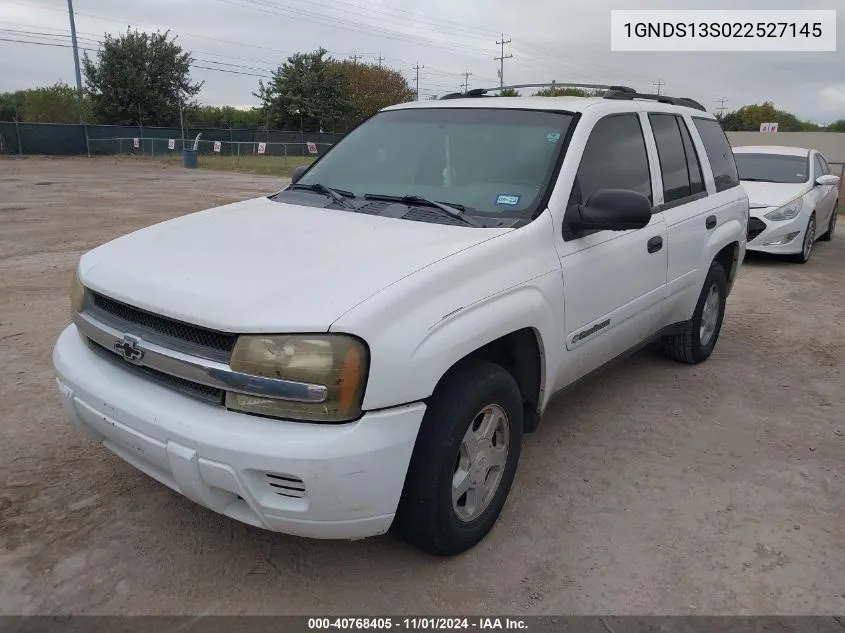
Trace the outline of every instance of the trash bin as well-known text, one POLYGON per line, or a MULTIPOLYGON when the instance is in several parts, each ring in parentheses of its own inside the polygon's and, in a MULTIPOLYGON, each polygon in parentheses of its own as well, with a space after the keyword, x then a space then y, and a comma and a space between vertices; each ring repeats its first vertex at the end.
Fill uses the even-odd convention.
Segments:
POLYGON ((193 149, 185 148, 183 151, 183 167, 191 169, 196 169, 198 165, 197 151, 193 149))

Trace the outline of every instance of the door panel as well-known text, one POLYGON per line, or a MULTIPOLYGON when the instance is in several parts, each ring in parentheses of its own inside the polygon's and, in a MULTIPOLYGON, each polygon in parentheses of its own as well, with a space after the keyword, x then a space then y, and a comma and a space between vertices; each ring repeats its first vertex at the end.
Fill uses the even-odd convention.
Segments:
POLYGON ((656 213, 647 227, 634 231, 616 232, 604 231, 568 242, 561 256, 565 293, 564 316, 567 350, 583 350, 585 364, 577 373, 589 371, 638 343, 652 332, 648 330, 661 320, 660 313, 664 299, 668 251, 666 247, 667 233, 662 213, 656 213), (663 244, 659 249, 649 248, 649 242, 658 236, 663 244))
MULTIPOLYGON (((658 328, 664 319, 667 260, 667 234, 663 216, 659 209, 655 209, 649 224, 642 229, 625 231, 601 231, 565 239, 560 234, 555 239, 561 263, 564 289, 563 328, 567 353, 558 386, 563 386, 581 377, 638 344, 658 328)), ((653 180, 649 162, 650 152, 639 115, 635 113, 608 115, 596 122, 584 149, 567 208, 571 210, 587 202, 592 194, 601 189, 624 189, 636 191, 653 200, 653 180)))

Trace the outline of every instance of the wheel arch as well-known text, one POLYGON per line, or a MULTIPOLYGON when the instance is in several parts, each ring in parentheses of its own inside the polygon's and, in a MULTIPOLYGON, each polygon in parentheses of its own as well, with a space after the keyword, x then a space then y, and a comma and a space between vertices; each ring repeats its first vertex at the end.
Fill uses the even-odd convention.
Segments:
POLYGON ((499 337, 473 350, 453 363, 440 379, 434 389, 435 392, 443 380, 468 359, 482 359, 502 367, 513 377, 521 393, 523 408, 523 427, 525 432, 533 432, 538 428, 540 420, 540 411, 546 373, 546 356, 543 351, 542 335, 538 329, 533 327, 524 327, 499 337))

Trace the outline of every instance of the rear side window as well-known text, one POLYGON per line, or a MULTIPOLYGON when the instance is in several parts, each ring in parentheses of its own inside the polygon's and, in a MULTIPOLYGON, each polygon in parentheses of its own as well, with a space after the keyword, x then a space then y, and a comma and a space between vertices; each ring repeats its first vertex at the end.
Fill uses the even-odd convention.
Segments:
POLYGON ((704 190, 700 165, 685 124, 681 118, 671 114, 650 114, 649 118, 657 146, 663 183, 664 203, 670 203, 685 199, 704 190))
POLYGON ((731 147, 723 130, 717 120, 694 118, 694 122, 704 145, 713 173, 717 191, 723 191, 739 185, 739 181, 736 164, 731 147))
POLYGON ((669 203, 690 196, 689 174, 682 139, 675 115, 650 114, 649 118, 657 146, 661 173, 663 182, 664 202, 669 203))
POLYGON ((690 179, 691 194, 695 195, 706 190, 703 179, 703 175, 699 158, 691 137, 686 123, 682 118, 678 117, 678 122, 683 140, 685 153, 689 171, 690 179))
POLYGON ((593 194, 601 189, 622 189, 633 190, 646 196, 653 202, 648 158, 642 129, 638 115, 634 114, 610 115, 596 123, 586 144, 570 198, 569 205, 586 203, 593 194))

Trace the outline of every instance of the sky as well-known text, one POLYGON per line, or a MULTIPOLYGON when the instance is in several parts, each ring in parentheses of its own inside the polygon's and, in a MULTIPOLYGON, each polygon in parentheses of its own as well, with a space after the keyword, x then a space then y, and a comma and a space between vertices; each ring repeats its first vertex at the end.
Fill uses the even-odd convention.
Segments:
MULTIPOLYGON (((381 63, 401 71, 413 88, 419 63, 419 89, 423 98, 460 90, 466 80, 470 88, 498 86, 500 40, 511 40, 504 47, 504 84, 551 82, 626 84, 643 92, 661 91, 666 94, 695 98, 712 111, 767 101, 806 120, 822 124, 845 118, 845 2, 841 0, 705 0, 499 0, 73 0, 79 46, 93 53, 105 33, 118 33, 130 27, 146 30, 169 30, 196 59, 191 77, 205 82, 197 100, 209 105, 257 106, 257 83, 293 53, 323 47, 339 60, 359 55, 359 61, 381 63), (838 51, 823 53, 626 53, 610 51, 610 9, 837 9, 838 51)), ((0 0, 0 92, 47 85, 60 81, 73 85, 75 79, 66 0, 0 0)))

